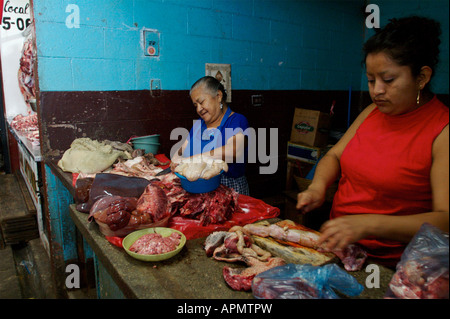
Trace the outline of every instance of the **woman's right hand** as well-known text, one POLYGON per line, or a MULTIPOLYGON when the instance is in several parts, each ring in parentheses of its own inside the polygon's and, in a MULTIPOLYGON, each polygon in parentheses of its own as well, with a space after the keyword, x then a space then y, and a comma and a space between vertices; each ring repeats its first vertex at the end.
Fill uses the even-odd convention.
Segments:
POLYGON ((309 188, 304 191, 298 194, 297 197, 297 203, 296 208, 302 213, 306 213, 319 207, 324 203, 325 199, 325 191, 320 191, 316 189, 313 188, 309 188))

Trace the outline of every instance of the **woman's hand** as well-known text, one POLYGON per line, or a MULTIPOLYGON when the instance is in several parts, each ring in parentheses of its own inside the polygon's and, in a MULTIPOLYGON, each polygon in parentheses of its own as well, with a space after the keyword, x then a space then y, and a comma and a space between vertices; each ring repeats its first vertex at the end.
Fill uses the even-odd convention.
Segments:
POLYGON ((321 206, 325 200, 325 194, 324 190, 323 192, 317 190, 313 188, 308 188, 308 189, 302 192, 297 195, 297 203, 296 208, 302 213, 306 213, 312 210, 321 206))
POLYGON ((320 232, 322 233, 318 241, 318 246, 324 244, 322 247, 328 250, 343 249, 349 245, 358 241, 368 236, 368 225, 371 225, 371 215, 349 215, 347 216, 343 216, 335 219, 329 220, 322 225, 320 232))

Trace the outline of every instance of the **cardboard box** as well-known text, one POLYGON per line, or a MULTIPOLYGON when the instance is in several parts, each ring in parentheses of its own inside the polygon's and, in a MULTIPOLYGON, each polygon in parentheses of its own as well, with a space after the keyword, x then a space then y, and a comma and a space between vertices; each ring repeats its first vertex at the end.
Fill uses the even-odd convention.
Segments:
POLYGON ((317 147, 325 146, 328 142, 328 138, 330 121, 330 115, 319 111, 297 108, 295 110, 293 121, 290 141, 296 143, 317 147))
POLYGON ((315 164, 318 160, 320 157, 321 149, 317 147, 313 147, 294 143, 290 141, 289 143, 288 141, 287 153, 287 157, 291 159, 294 159, 309 163, 315 164))

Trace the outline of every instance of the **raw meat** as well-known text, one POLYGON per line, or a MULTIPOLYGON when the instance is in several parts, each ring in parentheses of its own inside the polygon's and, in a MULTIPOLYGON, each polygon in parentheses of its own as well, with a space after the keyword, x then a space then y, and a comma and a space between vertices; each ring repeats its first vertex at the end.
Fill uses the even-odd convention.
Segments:
POLYGON ((121 229, 128 225, 131 217, 131 213, 136 209, 137 199, 132 197, 109 196, 99 200, 93 208, 92 212, 89 217, 90 221, 92 217, 108 225, 111 230, 114 231, 121 229))
POLYGON ((82 199, 77 203, 77 211, 88 213, 96 202, 100 199, 106 196, 108 197, 113 196, 132 197, 139 198, 143 193, 150 182, 143 178, 122 176, 114 174, 102 173, 97 173, 91 185, 89 185, 89 180, 84 183, 78 178, 74 188, 77 195, 79 187, 81 193, 87 193, 88 191, 88 196, 84 194, 82 199), (86 189, 88 186, 90 189, 86 189))
MULTIPOLYGON (((314 249, 320 252, 328 252, 317 245, 317 241, 320 236, 320 233, 316 231, 295 223, 289 220, 285 220, 271 225, 267 223, 251 224, 244 226, 243 230, 249 234, 264 237, 271 237, 285 244, 289 244, 292 243, 314 249)), ((352 244, 341 250, 334 250, 332 251, 341 261, 347 271, 356 271, 361 269, 367 257, 366 253, 359 245, 352 244)))
POLYGON ((16 130, 19 132, 23 132, 38 131, 38 121, 37 114, 33 114, 26 116, 22 116, 24 115, 20 114, 16 116, 15 116, 12 121, 10 125, 16 130))
POLYGON ((147 234, 141 237, 134 243, 130 246, 129 250, 139 254, 150 255, 167 253, 176 249, 179 244, 181 239, 181 235, 177 232, 173 232, 170 236, 164 237, 160 234, 154 233, 147 234))
POLYGON ((128 199, 122 198, 114 201, 110 204, 107 210, 107 214, 106 223, 110 228, 110 229, 114 231, 120 229, 124 227, 129 223, 131 216, 131 212, 136 209, 136 198, 128 199))
POLYGON ((434 268, 426 266, 433 264, 433 262, 430 257, 426 265, 415 260, 409 260, 403 263, 398 263, 396 272, 393 276, 389 284, 390 290, 395 298, 410 299, 449 299, 449 277, 448 268, 443 267, 440 269, 436 266, 440 263, 434 263, 434 268), (428 275, 433 272, 432 276, 428 275))
POLYGON ((20 67, 18 71, 18 77, 19 87, 21 92, 24 97, 25 102, 29 105, 28 100, 36 97, 34 73, 35 53, 33 49, 33 42, 31 36, 25 40, 22 51, 22 55, 19 61, 20 67))
POLYGON ((124 161, 120 161, 117 163, 113 164, 113 169, 109 173, 121 175, 126 176, 131 176, 144 178, 148 180, 152 180, 156 178, 155 175, 163 170, 161 168, 154 165, 157 163, 161 163, 155 158, 150 158, 150 155, 154 155, 149 153, 148 156, 140 156, 124 161))
POLYGON ((167 196, 172 216, 178 215, 184 217, 192 219, 196 219, 200 221, 201 225, 206 226, 212 224, 221 224, 230 219, 235 211, 239 210, 238 200, 239 194, 230 188, 221 184, 216 190, 206 193, 202 193, 196 194, 187 192, 181 187, 180 180, 174 174, 163 175, 166 179, 162 181, 153 181, 152 185, 159 185, 165 192, 167 196), (175 176, 175 178, 171 178, 170 175, 175 176))
POLYGON ((137 203, 136 209, 140 212, 146 213, 150 215, 153 221, 159 221, 170 215, 169 207, 168 203, 168 199, 163 189, 158 186, 149 183, 144 192, 140 197, 137 203))
MULTIPOLYGON (((334 250, 332 251, 341 261, 347 271, 357 271, 361 269, 367 257, 366 253, 359 245, 351 244, 341 250, 334 250)), ((322 251, 319 247, 318 251, 322 251)))
POLYGON ((200 158, 198 161, 189 159, 190 160, 185 160, 175 168, 175 172, 176 172, 185 177, 190 181, 195 181, 200 178, 205 179, 209 179, 220 174, 221 171, 228 171, 228 167, 227 163, 222 160, 215 160, 209 159, 205 160, 200 158))
POLYGON ((252 236, 252 238, 257 245, 262 248, 266 250, 275 256, 282 257, 287 263, 302 264, 309 264, 314 266, 318 266, 326 264, 333 261, 338 258, 332 253, 323 252, 319 252, 315 249, 299 245, 289 242, 285 242, 273 239, 272 237, 266 237, 252 236))
POLYGON ((24 116, 20 114, 14 117, 10 124, 12 128, 13 128, 23 136, 29 140, 34 145, 39 145, 39 136, 38 121, 37 114, 35 113, 28 116, 24 116))
POLYGON ((153 220, 150 214, 136 210, 137 209, 131 210, 133 206, 136 207, 138 199, 133 197, 105 196, 95 202, 90 211, 88 219, 90 221, 95 220, 99 227, 101 233, 106 236, 113 237, 123 237, 134 231, 147 228, 156 227, 163 227, 167 226, 170 215, 158 221, 153 221, 153 220), (111 211, 118 210, 116 205, 114 209, 114 204, 117 204, 121 201, 127 201, 127 205, 119 204, 126 208, 126 212, 130 214, 127 217, 124 211, 111 217, 111 211), (125 218, 129 221, 125 225, 125 218))
POLYGON ((270 253, 262 249, 253 243, 251 237, 243 233, 241 226, 236 226, 231 228, 228 232, 221 231, 210 234, 205 241, 204 249, 209 257, 212 251, 213 258, 220 261, 233 262, 243 262, 249 267, 245 268, 238 268, 234 269, 226 266, 223 269, 223 275, 225 280, 230 287, 235 290, 242 290, 246 291, 251 290, 251 284, 254 277, 258 274, 269 269, 280 265, 284 265, 285 261, 281 258, 277 257, 271 257, 270 253))
POLYGON ((227 231, 217 231, 208 236, 204 244, 204 248, 208 257, 212 256, 216 248, 217 248, 222 245, 225 237, 228 233, 227 231))
POLYGON ((258 274, 275 267, 285 265, 285 263, 283 259, 277 257, 273 257, 269 258, 267 262, 262 262, 255 258, 250 257, 246 257, 245 260, 246 264, 250 267, 244 268, 233 268, 225 266, 223 269, 223 275, 226 282, 232 289, 237 290, 250 291, 252 283, 254 277, 258 274))
POLYGON ((183 196, 178 196, 178 201, 182 203, 177 212, 182 216, 192 218, 199 219, 202 225, 216 224, 220 224, 230 219, 233 213, 238 207, 237 199, 239 195, 232 189, 221 184, 216 190, 206 193, 196 194, 184 192, 183 196))

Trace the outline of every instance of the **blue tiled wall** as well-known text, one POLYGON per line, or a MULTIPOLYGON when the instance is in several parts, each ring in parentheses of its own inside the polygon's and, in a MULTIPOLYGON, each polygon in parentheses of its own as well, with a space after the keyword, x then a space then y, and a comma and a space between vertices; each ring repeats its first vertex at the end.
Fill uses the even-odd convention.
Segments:
MULTIPOLYGON (((436 20, 440 22, 442 32, 441 39, 439 63, 432 81, 432 89, 434 93, 449 94, 449 0, 404 0, 400 1, 386 0, 373 0, 369 2, 379 5, 380 11, 380 22, 382 27, 389 22, 388 20, 392 18, 398 18, 406 16, 415 15, 425 16, 436 20)), ((363 75, 362 86, 362 90, 367 90, 367 85, 365 75, 363 75)), ((367 30, 367 37, 373 34, 373 30, 367 30)))
MULTIPOLYGON (((205 73, 205 63, 230 63, 232 68, 232 89, 244 90, 346 90, 350 87, 364 89, 365 81, 361 67, 361 49, 364 37, 364 0, 181 0, 34 0, 38 54, 39 82, 41 91, 128 90, 149 90, 150 79, 160 79, 162 90, 184 90, 205 73), (142 28, 157 29, 160 33, 160 57, 144 56, 141 41, 142 28), (65 22, 70 13, 65 11, 68 4, 78 5, 80 12, 80 28, 67 28, 65 22)), ((448 58, 444 69, 447 80, 441 89, 448 93, 448 58)), ((412 1, 402 1, 394 8, 401 8, 403 3, 412 1)), ((434 6, 430 4, 428 10, 433 12, 434 6)))

